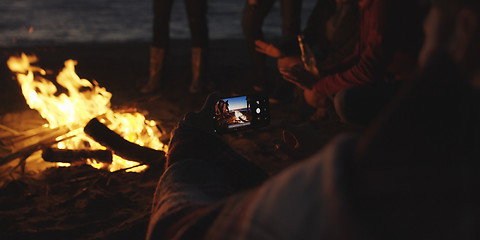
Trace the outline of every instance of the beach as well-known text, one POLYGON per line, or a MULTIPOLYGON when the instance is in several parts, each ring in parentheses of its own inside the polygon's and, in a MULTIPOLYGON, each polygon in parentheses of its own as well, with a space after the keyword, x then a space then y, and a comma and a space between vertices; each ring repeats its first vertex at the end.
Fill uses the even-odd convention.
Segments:
MULTIPOLYGON (((121 239, 144 238, 152 199, 156 184, 162 172, 153 166, 143 173, 132 173, 112 174, 86 166, 66 168, 50 168, 37 175, 28 174, 0 188, 0 224, 2 239, 29 239, 42 237, 57 239, 84 239, 88 238, 121 239)), ((40 59, 37 65, 47 69, 47 78, 51 79, 63 68, 64 60, 71 59, 77 60, 76 71, 79 77, 95 81, 112 93, 112 108, 133 108, 145 114, 147 118, 157 121, 168 138, 162 140, 166 143, 171 132, 187 112, 199 111, 208 93, 190 94, 188 88, 190 77, 190 42, 186 40, 173 40, 167 64, 165 84, 157 94, 149 95, 140 94, 139 90, 147 78, 148 74, 149 44, 145 42, 86 44, 68 44, 24 47, 5 47, 0 50, 1 54, 0 80, 2 85, 0 91, 1 107, 0 115, 2 124, 18 127, 28 128, 28 124, 23 126, 18 126, 17 122, 26 119, 33 124, 40 124, 43 120, 36 111, 28 109, 17 82, 5 63, 10 56, 23 53, 34 54, 40 59)), ((275 150, 274 140, 281 138, 280 122, 285 121, 297 124, 307 121, 312 110, 295 102, 287 104, 271 105, 272 124, 268 127, 220 136, 238 152, 273 175, 296 162, 275 150)), ((244 41, 239 39, 224 39, 212 40, 209 61, 209 78, 218 82, 218 91, 223 96, 233 96, 251 93, 252 79, 244 41)), ((335 134, 349 128, 333 120, 314 124, 326 140, 333 138, 335 134)), ((277 79, 275 61, 269 60, 270 78, 277 79)))
MULTIPOLYGON (((83 0, 77 1, 45 0, 41 1, 29 0, 2 0, 0 4, 0 47, 50 45, 80 43, 131 42, 138 41, 149 42, 152 38, 152 23, 153 19, 152 0, 83 0)), ((208 11, 207 16, 209 28, 209 38, 214 39, 243 39, 241 23, 245 1, 233 0, 208 0, 208 11)), ((170 24, 170 38, 175 39, 186 39, 191 38, 185 8, 184 1, 178 0, 173 2, 170 24)), ((280 6, 278 0, 264 20, 263 30, 267 38, 275 38, 281 36, 280 6)), ((304 27, 316 0, 302 0, 302 26, 304 27)))

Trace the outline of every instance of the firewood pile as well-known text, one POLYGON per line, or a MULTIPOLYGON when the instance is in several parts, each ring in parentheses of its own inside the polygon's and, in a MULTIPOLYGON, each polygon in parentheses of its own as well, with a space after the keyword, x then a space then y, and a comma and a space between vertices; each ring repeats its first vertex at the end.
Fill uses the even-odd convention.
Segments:
POLYGON ((62 127, 53 129, 41 127, 42 121, 29 118, 29 113, 22 113, 12 119, 25 129, 15 129, 5 125, 0 125, 0 239, 144 239, 149 218, 153 195, 158 180, 163 172, 164 162, 164 152, 140 146, 126 140, 95 119, 89 122, 84 130, 95 140, 105 146, 106 150, 72 149, 57 149, 54 144, 72 136, 71 130, 62 127), (129 172, 123 169, 112 172, 106 169, 97 169, 85 164, 86 159, 94 159, 98 162, 111 163, 113 154, 137 161, 139 165, 146 164, 150 167, 140 174, 129 172), (56 167, 56 162, 71 163, 71 167, 56 167), (44 167, 36 168, 40 162, 44 167))
POLYGON ((69 149, 57 149, 50 147, 54 144, 75 136, 74 131, 64 127, 60 127, 53 129, 40 127, 23 132, 18 131, 0 124, 0 128, 4 130, 0 137, 0 145, 2 152, 0 156, 0 166, 7 164, 15 160, 19 159, 19 163, 11 170, 15 170, 20 166, 24 172, 26 159, 39 150, 43 150, 42 157, 44 161, 51 162, 59 162, 79 165, 86 162, 87 159, 94 159, 95 161, 109 164, 112 163, 112 155, 113 153, 126 159, 139 162, 139 165, 163 165, 165 158, 165 152, 135 144, 126 140, 103 124, 98 119, 94 118, 82 130, 108 150, 69 149))

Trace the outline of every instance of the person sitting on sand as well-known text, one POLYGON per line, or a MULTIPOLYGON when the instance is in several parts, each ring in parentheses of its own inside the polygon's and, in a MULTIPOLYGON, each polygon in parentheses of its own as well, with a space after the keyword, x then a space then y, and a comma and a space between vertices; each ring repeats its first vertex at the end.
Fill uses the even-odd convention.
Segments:
POLYGON ((354 53, 335 66, 330 66, 326 69, 319 68, 320 74, 316 75, 309 72, 305 69, 299 58, 283 58, 284 54, 265 42, 257 41, 257 49, 273 57, 279 58, 278 67, 285 80, 292 82, 304 91, 305 100, 310 105, 318 109, 318 117, 322 117, 325 113, 326 103, 326 98, 335 96, 335 110, 343 121, 363 125, 367 125, 388 101, 399 86, 401 81, 412 77, 416 70, 416 60, 421 44, 422 36, 421 24, 425 14, 424 8, 415 0, 402 1, 386 0, 357 0, 360 7, 360 39, 354 53))
POLYGON ((479 235, 480 210, 478 204, 480 176, 478 172, 480 113, 478 105, 480 97, 480 17, 480 3, 475 0, 434 0, 425 26, 426 40, 420 57, 422 69, 421 78, 408 82, 364 136, 343 135, 326 145, 321 151, 276 175, 269 178, 265 172, 235 152, 211 131, 214 124, 211 120, 217 96, 211 94, 199 113, 188 113, 180 123, 171 140, 167 161, 167 167, 158 184, 146 239, 388 239, 464 239, 479 235))
POLYGON ((433 6, 424 24, 426 37, 419 59, 421 73, 415 80, 407 82, 379 116, 356 147, 355 168, 357 172, 354 185, 351 186, 359 198, 355 200, 365 226, 369 226, 372 234, 386 236, 382 239, 465 239, 479 234, 480 208, 476 202, 480 193, 477 187, 480 182, 478 171, 480 164, 478 160, 480 156, 480 105, 480 0, 432 0, 433 6))

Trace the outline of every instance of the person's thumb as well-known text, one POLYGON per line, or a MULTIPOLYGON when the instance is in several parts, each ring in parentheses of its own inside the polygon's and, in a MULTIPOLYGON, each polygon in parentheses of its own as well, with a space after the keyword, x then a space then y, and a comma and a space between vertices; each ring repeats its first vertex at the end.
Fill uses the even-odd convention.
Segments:
POLYGON ((213 113, 214 111, 215 105, 219 98, 219 94, 216 92, 210 93, 206 100, 201 110, 199 111, 208 114, 213 113))

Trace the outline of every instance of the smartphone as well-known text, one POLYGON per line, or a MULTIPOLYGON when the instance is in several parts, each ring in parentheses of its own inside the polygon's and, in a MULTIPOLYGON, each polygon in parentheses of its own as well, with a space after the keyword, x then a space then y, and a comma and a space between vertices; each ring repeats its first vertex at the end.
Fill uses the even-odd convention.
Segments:
POLYGON ((270 116, 269 101, 266 95, 256 95, 248 95, 237 97, 231 97, 220 99, 215 106, 215 113, 214 117, 216 124, 215 132, 220 133, 234 132, 240 130, 266 126, 270 123, 270 116))

